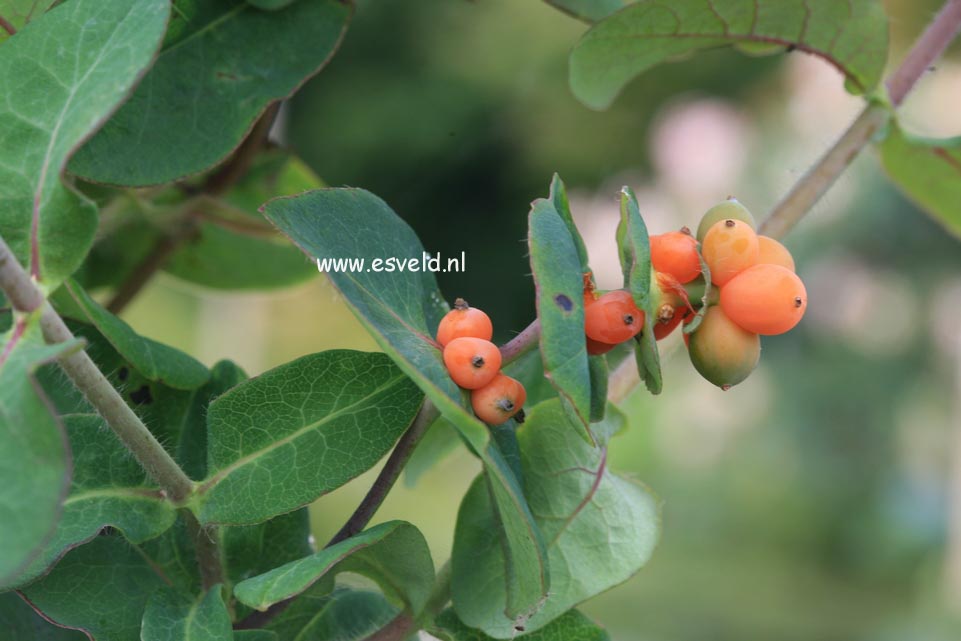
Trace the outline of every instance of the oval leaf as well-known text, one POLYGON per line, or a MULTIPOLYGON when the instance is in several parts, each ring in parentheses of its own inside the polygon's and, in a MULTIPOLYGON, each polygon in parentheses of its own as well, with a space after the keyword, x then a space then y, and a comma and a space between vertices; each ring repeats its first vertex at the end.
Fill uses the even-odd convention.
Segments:
POLYGON ((529 246, 530 262, 535 285, 537 314, 541 327, 540 350, 544 365, 544 373, 558 392, 578 434, 588 442, 593 444, 593 438, 588 427, 590 416, 590 377, 584 332, 583 282, 580 259, 569 229, 550 201, 541 199, 534 202, 529 217, 529 246))
POLYGON ((939 140, 920 138, 905 133, 896 123, 892 122, 887 136, 880 146, 882 163, 893 182, 911 199, 954 235, 961 237, 961 209, 957 206, 961 199, 961 137, 939 140))
POLYGON ((847 75, 848 85, 861 93, 869 92, 879 83, 887 59, 888 31, 883 6, 875 0, 681 0, 641 0, 598 23, 583 36, 572 52, 570 62, 570 85, 575 95, 586 105, 595 109, 606 109, 627 83, 642 72, 669 59, 694 51, 739 43, 764 43, 796 48, 823 58, 847 75))
POLYGON ((505 616, 502 549, 489 535, 494 519, 487 490, 478 478, 465 497, 458 515, 452 559, 452 596, 454 609, 462 622, 498 639, 512 638, 521 625, 528 633, 541 628, 577 604, 629 578, 647 562, 658 539, 660 526, 658 502, 647 489, 611 473, 607 467, 607 439, 622 427, 624 416, 611 407, 604 421, 593 426, 600 447, 592 448, 566 428, 564 411, 557 399, 538 404, 518 431, 524 477, 531 508, 548 542, 552 590, 539 606, 519 617, 505 616))
POLYGON ((210 405, 208 416, 208 478, 200 485, 199 510, 202 523, 251 524, 302 506, 370 469, 388 452, 413 419, 423 399, 418 390, 384 354, 342 350, 332 350, 294 360, 235 387, 210 405))
POLYGON ((258 118, 271 103, 289 96, 327 63, 339 44, 352 12, 352 4, 338 0, 302 0, 281 11, 262 11, 241 0, 204 0, 183 4, 183 13, 173 24, 162 52, 134 95, 78 153, 70 165, 70 171, 94 181, 127 186, 160 184, 205 170, 220 162, 241 142, 258 118))
POLYGON ((45 345, 41 333, 38 313, 20 318, 10 330, 0 337, 0 538, 3 542, 0 557, 0 587, 16 583, 29 565, 40 554, 47 540, 52 536, 61 517, 62 505, 70 484, 70 454, 63 426, 51 410, 49 403, 34 379, 33 373, 39 365, 81 345, 78 341, 54 345, 45 345))
POLYGON ((0 233, 22 263, 50 292, 79 266, 94 238, 97 222, 95 205, 60 182, 62 172, 70 154, 127 95, 161 43, 171 5, 167 0, 74 0, 49 11, 4 44, 0 53, 0 92, 4 97, 0 112, 5 131, 0 138, 0 156, 6 160, 0 165, 0 233))
POLYGON ((621 216, 616 234, 625 287, 632 295, 635 302, 645 313, 645 327, 636 339, 635 354, 640 374, 648 390, 653 394, 659 394, 662 389, 661 370, 658 349, 654 332, 655 313, 653 300, 650 293, 653 285, 653 269, 651 265, 649 236, 640 212, 636 197, 630 188, 624 187, 621 194, 620 212, 621 216))
POLYGON ((327 548, 309 557, 292 562, 261 575, 241 582, 235 586, 235 597, 243 603, 258 610, 266 610, 269 606, 302 593, 324 577, 331 578, 338 573, 348 571, 363 575, 377 582, 385 592, 401 600, 412 617, 419 615, 427 600, 434 582, 434 567, 427 544, 417 527, 402 521, 391 521, 373 527, 355 536, 327 548))

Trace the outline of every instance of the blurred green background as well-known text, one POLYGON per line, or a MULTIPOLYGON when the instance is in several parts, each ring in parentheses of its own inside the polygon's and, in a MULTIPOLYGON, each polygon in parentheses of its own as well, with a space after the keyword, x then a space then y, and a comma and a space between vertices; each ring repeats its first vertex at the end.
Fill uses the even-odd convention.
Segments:
MULTIPOLYGON (((607 625, 616 641, 887 640, 956 640, 961 631, 961 246, 887 185, 872 154, 868 152, 787 240, 809 289, 810 305, 806 320, 793 333, 765 340, 761 367, 747 382, 725 394, 696 377, 676 337, 665 343, 665 393, 655 399, 638 390, 625 404, 633 425, 613 443, 613 467, 650 485, 664 501, 664 537, 651 563, 633 580, 589 602, 584 609, 607 625)), ((567 53, 586 26, 540 2, 511 0, 425 0, 409 3, 361 1, 343 47, 328 67, 285 107, 277 135, 332 185, 362 186, 381 196, 416 228, 428 251, 467 255, 467 272, 439 275, 447 297, 463 296, 490 313, 500 340, 522 329, 533 317, 533 290, 524 245, 529 201, 545 195, 553 171, 566 181, 602 287, 620 285, 613 238, 620 185, 634 186, 652 233, 695 224, 706 207, 734 194, 761 216, 852 119, 861 102, 843 93, 841 77, 828 65, 799 53, 752 59, 723 48, 657 68, 632 84, 608 113, 591 112, 575 101, 566 87, 567 53)), ((324 280, 270 294, 228 294, 195 288, 161 275, 124 315, 138 331, 188 350, 209 364, 229 356, 254 374, 303 354, 339 347, 377 349, 324 280)), ((457 505, 478 466, 462 449, 445 458, 412 487, 397 486, 376 519, 405 518, 424 529, 439 566, 449 554, 457 505)), ((925 78, 904 109, 904 126, 916 133, 945 136, 961 134, 961 61, 948 58, 925 78)), ((314 533, 320 542, 336 531, 371 483, 373 472, 315 503, 314 533)), ((940 3, 933 1, 891 0, 892 59, 897 61, 940 3)))

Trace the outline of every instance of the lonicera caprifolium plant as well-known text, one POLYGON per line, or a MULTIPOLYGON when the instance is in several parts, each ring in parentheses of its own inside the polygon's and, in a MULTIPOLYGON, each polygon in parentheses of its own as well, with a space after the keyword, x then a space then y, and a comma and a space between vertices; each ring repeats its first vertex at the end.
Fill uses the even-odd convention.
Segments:
POLYGON ((798 50, 820 57, 844 73, 849 91, 867 96, 864 113, 760 225, 736 199, 707 211, 699 229, 649 234, 632 191, 622 189, 616 242, 624 278, 623 289, 599 293, 560 178, 530 208, 528 244, 538 317, 506 346, 493 345, 491 318, 438 288, 434 275, 423 271, 329 273, 328 278, 383 351, 333 350, 301 357, 251 379, 230 360, 208 368, 187 354, 143 337, 117 315, 158 270, 211 289, 264 289, 291 285, 316 273, 308 258, 422 256, 419 237, 383 200, 360 188, 327 189, 296 157, 266 141, 279 105, 336 52, 354 8, 342 0, 1 0, 0 11, 0 331, 0 627, 8 639, 96 641, 403 639, 422 629, 449 641, 515 638, 562 640, 606 639, 604 630, 575 609, 578 604, 632 577, 650 558, 660 534, 659 500, 646 488, 607 469, 607 451, 628 421, 614 403, 641 381, 655 395, 663 388, 657 341, 681 327, 696 371, 723 389, 743 381, 759 361, 760 335, 782 334, 801 320, 808 299, 789 252, 778 242, 868 143, 875 143, 893 180, 955 233, 961 230, 960 143, 915 139, 898 127, 895 111, 920 75, 935 61, 961 23, 961 4, 951 0, 888 82, 880 82, 887 55, 887 18, 875 0, 639 0, 552 0, 551 4, 592 25, 572 50, 569 75, 573 94, 589 107, 604 109, 631 78, 673 57, 726 45, 760 56, 798 50), (483 467, 457 512, 452 557, 437 568, 422 534, 407 521, 369 523, 431 425, 446 422, 483 467), (365 499, 331 541, 316 545, 310 535, 306 507, 390 455, 365 499), (375 588, 337 580, 345 572, 366 576, 375 588))

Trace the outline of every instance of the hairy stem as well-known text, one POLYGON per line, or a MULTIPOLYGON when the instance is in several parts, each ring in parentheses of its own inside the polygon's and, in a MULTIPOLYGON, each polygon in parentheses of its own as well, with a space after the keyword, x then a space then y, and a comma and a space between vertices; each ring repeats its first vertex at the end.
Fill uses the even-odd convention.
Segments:
MULTIPOLYGON (((800 180, 774 208, 760 228, 760 232, 774 238, 783 238, 836 181, 873 137, 889 121, 890 113, 884 106, 869 104, 844 134, 800 180)), ((961 0, 949 0, 916 42, 902 63, 886 82, 892 106, 898 107, 918 81, 949 45, 961 27, 961 0)))
MULTIPOLYGON (((180 246, 195 235, 199 225, 201 216, 199 212, 190 210, 174 231, 161 237, 121 285, 117 289, 112 299, 107 303, 106 308, 114 314, 119 314, 139 293, 143 288, 163 267, 180 246)), ((268 108, 230 158, 215 172, 210 175, 199 190, 203 194, 211 196, 221 195, 246 174, 256 156, 266 143, 268 134, 279 111, 279 102, 268 108)))
MULTIPOLYGON (((62 368, 151 477, 176 502, 182 502, 192 493, 192 482, 136 415, 84 351, 63 356, 59 361, 62 368)), ((74 336, 56 311, 46 302, 41 292, 15 258, 7 244, 0 237, 0 284, 14 309, 21 312, 31 312, 42 308, 40 324, 46 341, 52 344, 72 340, 74 336)))
POLYGON ((192 512, 184 510, 186 524, 194 546, 203 587, 205 591, 218 584, 227 586, 228 582, 226 575, 219 530, 214 526, 203 526, 192 512))
MULTIPOLYGON (((147 473, 175 503, 182 504, 193 492, 193 482, 153 435, 85 352, 81 351, 61 356, 59 363, 63 370, 147 473)), ((15 310, 28 313, 41 309, 40 325, 46 342, 52 344, 74 340, 72 333, 13 255, 5 241, 0 237, 0 285, 15 310)), ((200 525, 188 511, 188 524, 191 528, 200 571, 205 587, 226 582, 218 533, 200 525)))
POLYGON ((539 319, 535 319, 523 330, 511 340, 500 348, 502 359, 502 366, 505 366, 516 360, 528 352, 537 347, 540 338, 541 330, 539 319))

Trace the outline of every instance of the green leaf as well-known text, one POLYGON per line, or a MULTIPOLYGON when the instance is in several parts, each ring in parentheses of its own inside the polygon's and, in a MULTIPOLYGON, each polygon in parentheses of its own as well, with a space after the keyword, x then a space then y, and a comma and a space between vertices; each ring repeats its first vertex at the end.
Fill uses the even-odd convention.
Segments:
POLYGON ((553 204, 555 210, 567 227, 571 238, 576 248, 580 264, 580 270, 582 274, 590 271, 589 258, 586 246, 573 218, 565 185, 556 172, 552 179, 548 200, 553 204))
POLYGON ((851 88, 865 94, 879 83, 887 58, 888 36, 887 21, 882 5, 875 0, 851 0, 844 2, 828 0, 642 0, 599 22, 584 35, 574 48, 570 61, 570 85, 575 95, 587 106, 601 110, 607 108, 628 82, 651 67, 686 53, 738 43, 773 43, 819 56, 844 73, 851 88))
POLYGON ((97 641, 140 641, 141 618, 149 597, 158 589, 166 586, 165 581, 154 566, 120 536, 98 536, 90 543, 68 553, 45 577, 21 590, 26 599, 49 620, 57 625, 81 630, 97 641))
POLYGON ((54 345, 44 345, 39 323, 41 315, 37 312, 29 316, 20 317, 12 328, 0 338, 0 539, 3 543, 0 558, 0 586, 15 583, 29 565, 41 552, 45 544, 53 534, 61 517, 62 505, 70 484, 70 454, 64 429, 58 418, 52 414, 48 401, 34 379, 34 372, 39 365, 80 346, 79 341, 54 345))
POLYGON ((0 593, 0 620, 3 624, 5 641, 89 641, 85 635, 78 631, 57 627, 45 620, 15 592, 0 593))
POLYGON ((648 561, 659 535, 658 503, 647 489, 611 473, 607 467, 607 441, 626 421, 616 409, 610 407, 604 421, 593 425, 599 447, 591 448, 568 429, 561 402, 553 400, 536 405, 518 432, 526 490, 533 513, 548 542, 552 589, 543 602, 522 616, 505 616, 503 551, 489 531, 495 526, 489 495, 479 478, 467 492, 458 515, 452 559, 452 604, 462 622, 495 638, 512 638, 519 624, 529 632, 542 628, 571 607, 629 578, 648 561))
POLYGON ((223 545, 227 559, 228 576, 231 582, 235 584, 280 566, 303 558, 313 553, 309 540, 311 532, 308 509, 304 508, 275 517, 265 522, 250 526, 235 526, 222 529, 223 545))
POLYGON ((385 626, 399 614, 399 609, 389 603, 381 593, 369 591, 339 588, 331 592, 330 587, 318 583, 295 599, 278 617, 269 623, 269 629, 277 632, 280 641, 362 641, 385 626))
POLYGON ((259 610, 266 610, 269 606, 302 593, 322 578, 348 571, 360 574, 377 582, 385 593, 400 600, 408 612, 414 616, 420 615, 434 583, 434 567, 427 544, 419 530, 411 524, 401 521, 391 521, 378 525, 306 558, 298 560, 237 584, 234 591, 236 598, 243 603, 259 610))
POLYGON ((0 0, 0 44, 20 30, 30 21, 39 17, 51 7, 58 0, 0 0))
POLYGON ((204 594, 192 598, 169 588, 162 588, 155 593, 147 603, 142 622, 141 641, 233 641, 233 631, 230 617, 221 595, 221 586, 216 585, 204 594))
POLYGON ((600 20, 630 4, 634 0, 546 0, 549 4, 570 15, 585 22, 592 23, 600 20))
MULTIPOLYGON (((604 629, 576 610, 569 610, 544 627, 523 636, 526 641, 609 641, 610 637, 604 629)), ((469 628, 458 619, 453 609, 446 609, 436 619, 430 630, 431 634, 444 641, 489 641, 491 638, 479 630, 469 628)))
POLYGON ((616 233, 620 259, 624 280, 624 286, 631 294, 637 306, 645 312, 645 327, 636 339, 635 353, 639 371, 649 391, 653 394, 659 394, 662 389, 661 369, 656 339, 654 335, 655 311, 653 298, 651 294, 652 287, 657 287, 653 277, 654 271, 651 265, 649 236, 645 224, 641 216, 635 195, 629 187, 623 187, 620 208, 621 217, 616 233))
MULTIPOLYGON (((590 444, 594 442, 588 426, 590 417, 590 378, 584 331, 584 317, 582 261, 570 230, 550 200, 539 199, 534 202, 529 217, 529 246, 530 262, 535 286, 537 314, 541 328, 540 350, 544 366, 544 374, 558 391, 575 431, 590 444)), ((552 197, 560 199, 564 196, 562 186, 555 191, 552 184, 552 197)))
POLYGON ((117 529, 131 542, 139 543, 158 536, 172 526, 176 517, 175 507, 164 496, 160 489, 148 479, 144 471, 98 415, 74 414, 63 418, 73 456, 73 477, 70 492, 63 504, 63 512, 60 522, 51 539, 17 583, 22 584, 39 576, 68 550, 91 540, 107 525, 117 529))
POLYGON ((199 205, 204 214, 195 237, 174 253, 164 267, 164 271, 189 282, 220 289, 267 289, 293 285, 317 276, 316 266, 310 263, 258 213, 258 208, 266 201, 279 194, 298 193, 324 186, 319 178, 298 158, 279 153, 260 154, 254 166, 241 182, 220 199, 213 199, 199 205))
POLYGON ((590 419, 592 423, 601 421, 604 417, 607 404, 607 399, 609 376, 609 371, 607 360, 602 356, 591 356, 589 359, 589 365, 591 392, 590 419))
POLYGON ((256 629, 252 629, 248 630, 235 630, 233 633, 233 637, 234 641, 280 641, 280 640, 276 633, 270 630, 256 629))
POLYGON ((712 285, 710 268, 703 256, 700 243, 698 243, 696 249, 699 260, 701 272, 701 276, 693 284, 701 286, 703 292, 700 298, 700 306, 692 320, 684 325, 682 330, 684 334, 691 334, 697 330, 701 323, 709 307, 709 302, 712 297, 712 285))
POLYGON ((269 371, 232 389, 211 404, 208 413, 208 477, 201 485, 198 500, 200 520, 205 523, 250 524, 301 507, 371 468, 388 452, 413 419, 423 400, 416 387, 383 354, 333 350, 306 356, 269 371))
POLYGON ((95 205, 61 182, 61 175, 71 153, 125 98, 160 45, 171 4, 165 0, 71 0, 46 13, 4 44, 0 53, 0 92, 5 98, 0 109, 0 121, 4 122, 4 134, 0 139, 0 156, 6 160, 0 167, 0 233, 19 259, 49 292, 78 267, 92 243, 97 225, 95 205))
POLYGON ((251 629, 249 630, 235 630, 233 634, 234 641, 280 641, 280 640, 276 633, 270 630, 256 629, 251 629))
MULTIPOLYGON (((511 612, 528 610, 542 598, 549 586, 543 543, 518 482, 497 446, 491 442, 489 430, 467 410, 468 396, 452 382, 444 365, 439 347, 430 336, 447 310, 432 272, 403 270, 329 273, 328 277, 381 347, 423 391, 444 416, 457 428, 469 448, 481 458, 492 489, 499 516, 497 533, 508 550, 516 585, 509 591, 511 612)), ((271 201, 264 208, 265 215, 311 258, 354 258, 366 260, 368 266, 376 258, 421 259, 425 251, 414 231, 379 198, 360 189, 326 189, 271 201)))
POLYGON ((352 12, 351 4, 337 0, 301 0, 281 11, 264 12, 240 0, 197 0, 182 7, 187 19, 167 38, 162 52, 136 92, 96 136, 80 150, 70 165, 70 171, 94 181, 120 185, 149 185, 168 182, 211 168, 233 151, 269 105, 288 96, 321 69, 339 45, 352 12))
MULTIPOLYGON (((160 382, 175 389, 190 390, 201 386, 209 379, 210 373, 201 363, 180 351, 139 335, 125 322, 104 309, 73 281, 67 281, 64 285, 65 292, 69 294, 77 308, 69 312, 63 311, 62 304, 58 302, 58 309, 70 316, 83 315, 78 320, 89 322, 106 338, 117 352, 149 380, 160 382)), ((62 296, 57 299, 68 303, 62 296)))
POLYGON ((917 137, 904 132, 896 122, 892 122, 887 136, 880 146, 882 164, 892 181, 912 200, 955 236, 961 236, 961 210, 957 207, 961 199, 961 137, 940 140, 917 137))

